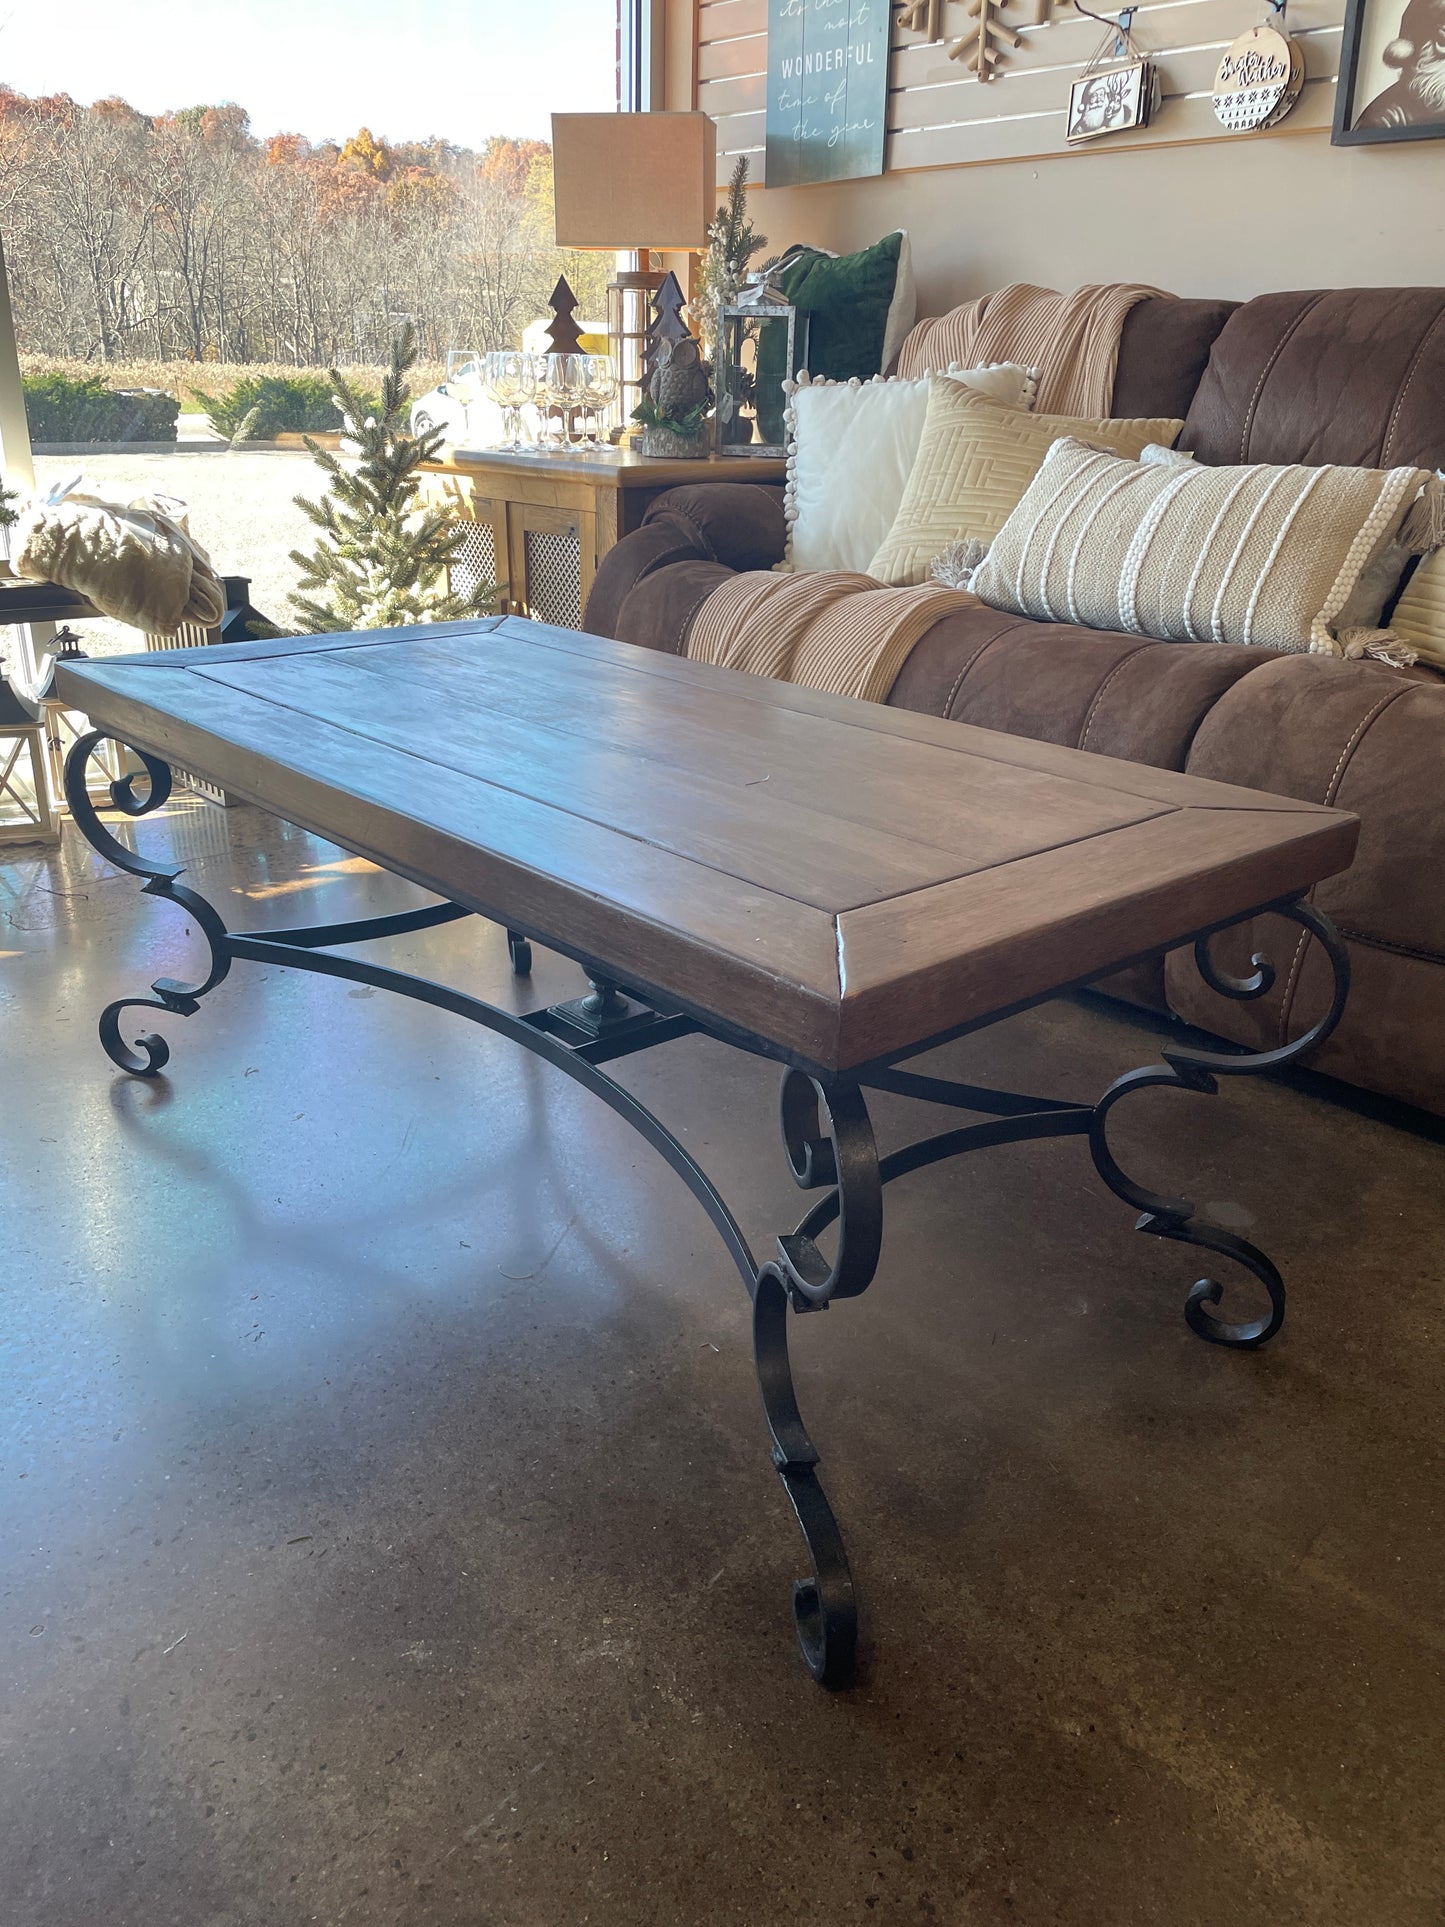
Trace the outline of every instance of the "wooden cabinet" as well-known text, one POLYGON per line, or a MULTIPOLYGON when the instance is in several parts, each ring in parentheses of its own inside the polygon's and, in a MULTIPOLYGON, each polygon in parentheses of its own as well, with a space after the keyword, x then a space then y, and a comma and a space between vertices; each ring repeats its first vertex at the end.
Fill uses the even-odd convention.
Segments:
POLYGON ((780 460, 717 457, 663 461, 624 450, 547 454, 531 450, 516 454, 497 451, 470 457, 457 455, 423 469, 423 496, 430 501, 443 501, 472 526, 452 568, 452 585, 459 590, 489 580, 500 590, 499 611, 565 627, 578 629, 599 561, 618 539, 639 526, 650 503, 671 487, 702 482, 782 483, 786 465, 780 460))

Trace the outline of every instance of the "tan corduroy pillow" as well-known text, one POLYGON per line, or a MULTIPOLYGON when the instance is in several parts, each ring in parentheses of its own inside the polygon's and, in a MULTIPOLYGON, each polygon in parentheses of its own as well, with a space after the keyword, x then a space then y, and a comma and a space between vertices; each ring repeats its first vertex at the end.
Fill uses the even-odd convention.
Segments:
POLYGON ((1445 670, 1445 548, 1436 548, 1422 557, 1400 596, 1390 620, 1390 628, 1417 653, 1417 660, 1445 670))
POLYGON ((1431 476, 1416 467, 1384 471, 1344 467, 1151 465, 1102 453, 1067 438, 1054 446, 970 583, 974 593, 991 605, 1030 616, 1173 641, 1215 641, 1341 655, 1335 632, 1371 564, 1395 539, 1431 476))
POLYGON ((973 538, 989 544, 1025 492, 1052 444, 1061 436, 1074 435, 1129 456, 1137 456, 1147 443, 1172 443, 1183 425, 1179 420, 1083 420, 1069 417, 1021 415, 944 378, 932 378, 922 439, 894 523, 866 571, 881 582, 897 586, 927 582, 933 560, 954 541, 973 538))

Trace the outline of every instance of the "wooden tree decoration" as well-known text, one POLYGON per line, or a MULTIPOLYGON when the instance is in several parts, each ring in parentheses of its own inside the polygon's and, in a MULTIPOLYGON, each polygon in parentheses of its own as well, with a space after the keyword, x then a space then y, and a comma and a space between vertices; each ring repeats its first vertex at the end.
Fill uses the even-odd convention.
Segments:
POLYGON ((989 82, 994 76, 994 69, 1000 57, 1000 46, 1018 50, 1024 43, 1022 37, 1000 17, 1004 0, 966 0, 965 10, 972 18, 973 23, 948 49, 948 58, 965 62, 973 67, 980 82, 989 82))
POLYGON ((555 353, 577 353, 581 343, 581 331, 573 317, 578 302, 565 277, 560 275, 548 302, 554 314, 547 333, 549 351, 555 353))
POLYGON ((652 298, 653 317, 648 327, 645 356, 644 383, 656 369, 659 349, 663 341, 676 342, 690 338, 690 330, 683 316, 685 297, 675 274, 669 272, 652 298))

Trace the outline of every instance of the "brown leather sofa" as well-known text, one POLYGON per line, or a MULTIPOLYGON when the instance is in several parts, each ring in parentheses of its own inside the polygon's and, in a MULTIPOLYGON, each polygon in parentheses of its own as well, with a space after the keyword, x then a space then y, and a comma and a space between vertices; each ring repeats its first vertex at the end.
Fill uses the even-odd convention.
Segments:
MULTIPOLYGON (((1318 888, 1316 899, 1349 939, 1354 981, 1346 1014, 1314 1066, 1367 1089, 1445 1114, 1445 679, 1433 671, 1221 645, 1157 643, 976 608, 940 621, 913 650, 887 700, 895 706, 1348 808, 1363 821, 1353 868, 1318 888)), ((1245 303, 1153 300, 1136 307, 1125 325, 1113 398, 1115 416, 1183 416, 1181 444, 1203 460, 1445 466, 1445 290, 1388 289, 1269 294, 1245 303)), ((584 622, 594 632, 681 654, 695 610, 732 571, 771 567, 784 553, 780 492, 718 483, 670 491, 601 563, 584 622)), ((1227 938, 1219 957, 1240 966, 1254 947, 1274 954, 1278 978, 1267 997, 1240 1004, 1211 991, 1183 951, 1100 986, 1252 1047, 1270 1046, 1307 1024, 1325 993, 1326 968, 1315 947, 1280 957, 1281 925, 1227 938)))

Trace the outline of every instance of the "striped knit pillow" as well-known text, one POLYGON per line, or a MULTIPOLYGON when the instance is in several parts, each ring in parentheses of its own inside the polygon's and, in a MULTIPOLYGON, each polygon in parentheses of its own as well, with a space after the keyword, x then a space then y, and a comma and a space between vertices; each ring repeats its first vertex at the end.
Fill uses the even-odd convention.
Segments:
POLYGON ((1056 442, 969 585, 985 603, 1029 616, 1173 641, 1213 641, 1340 655, 1335 631, 1361 578, 1393 539, 1430 476, 1425 470, 1141 464, 1066 438, 1056 442))

